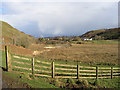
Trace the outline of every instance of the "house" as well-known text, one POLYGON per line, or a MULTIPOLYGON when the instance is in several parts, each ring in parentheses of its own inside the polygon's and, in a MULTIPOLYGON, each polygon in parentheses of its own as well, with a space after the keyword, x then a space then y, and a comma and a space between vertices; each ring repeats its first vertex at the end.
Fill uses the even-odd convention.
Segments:
POLYGON ((85 38, 81 40, 84 41, 92 41, 93 39, 92 38, 88 39, 89 38, 85 38))

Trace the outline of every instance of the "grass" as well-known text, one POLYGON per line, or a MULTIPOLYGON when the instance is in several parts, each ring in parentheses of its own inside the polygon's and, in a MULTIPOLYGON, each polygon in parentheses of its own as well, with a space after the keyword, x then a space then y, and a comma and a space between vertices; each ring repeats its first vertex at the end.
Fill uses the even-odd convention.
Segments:
MULTIPOLYGON (((54 71, 58 72, 62 74, 57 74, 56 72, 56 76, 75 76, 77 75, 64 74, 61 72, 72 73, 78 73, 75 71, 70 71, 60 70, 56 70, 54 71)), ((41 71, 35 71, 35 73, 43 74, 48 75, 52 76, 51 75, 51 73, 48 73, 46 72, 47 73, 41 72, 43 70, 46 71, 48 71, 52 69, 48 69, 40 67, 35 67, 35 69, 41 70, 41 71)), ((31 68, 31 65, 26 65, 22 64, 12 63, 12 65, 18 66, 22 67, 31 68)), ((15 61, 23 62, 31 64, 33 62, 30 61, 26 62, 28 61, 20 59, 13 58, 14 62, 15 61)), ((45 66, 50 68, 50 64, 45 64, 36 62, 35 63, 35 65, 40 66, 45 66)), ((14 68, 13 70, 17 71, 26 72, 30 72, 31 74, 31 70, 27 70, 14 68)), ((71 69, 78 69, 74 67, 75 68, 70 67, 58 66, 55 65, 56 68, 64 68, 68 69, 66 68, 71 69)), ((94 70, 97 71, 95 69, 91 69, 84 67, 79 69, 86 70, 94 70)), ((55 61, 55 64, 63 64, 66 62, 61 62, 55 61)), ((91 76, 92 77, 96 75, 80 75, 80 76, 84 77, 84 76, 88 77, 91 76)), ((41 61, 47 62, 47 60, 34 59, 36 60, 34 61, 38 60, 41 61)), ((87 73, 83 71, 82 71, 79 73, 87 73)), ((27 58, 29 57, 23 56, 21 57, 27 58)), ((67 63, 67 65, 71 65, 73 64, 67 63)), ((90 73, 92 73, 90 72, 86 72, 89 74, 90 73)), ((101 72, 99 72, 99 74, 103 73, 101 72)), ((96 73, 94 72, 92 72, 94 74, 96 73)), ((107 70, 110 71, 110 70, 111 69, 107 70)), ((31 59, 30 57, 29 59, 31 59)), ((50 63, 50 61, 48 62, 50 63)), ((105 65, 104 67, 106 67, 105 65)), ((103 69, 102 71, 104 71, 103 69)), ((98 75, 100 76, 102 75, 98 75)), ((106 69, 105 70, 106 72, 106 69)))
MULTIPOLYGON (((111 79, 96 79, 98 80, 94 79, 59 79, 57 80, 59 83, 62 82, 61 86, 60 84, 59 87, 70 88, 76 88, 74 87, 79 88, 90 88, 88 89, 97 88, 116 88, 116 89, 120 88, 120 85, 119 87, 120 83, 119 78, 115 78, 111 79)), ((53 82, 54 85, 58 84, 56 83, 58 82, 53 82)))
POLYGON ((0 66, 5 68, 6 66, 5 54, 5 52, 2 52, 2 66, 0 66))
POLYGON ((54 85, 50 84, 48 83, 50 82, 45 81, 48 79, 44 78, 37 78, 37 77, 34 79, 30 79, 29 80, 30 76, 26 74, 22 74, 18 73, 20 74, 13 72, 5 72, 3 73, 10 77, 16 79, 18 79, 20 83, 27 83, 30 87, 35 88, 56 88, 54 85), (20 77, 21 77, 21 78, 20 79, 20 77))
MULTIPOLYGON (((51 61, 55 60, 55 63, 61 63, 72 64, 76 65, 78 63, 80 65, 97 66, 118 66, 118 47, 117 40, 95 40, 91 41, 86 42, 85 40, 86 44, 75 44, 71 46, 73 47, 66 47, 50 49, 50 51, 42 53, 41 54, 36 56, 39 60, 47 61, 51 62, 51 61), (93 42, 95 43, 92 43, 93 42)), ((24 56, 22 55, 28 56, 28 55, 32 57, 32 51, 36 50, 38 51, 45 50, 45 48, 44 47, 48 45, 34 44, 30 46, 29 50, 27 49, 25 49, 18 47, 10 46, 11 52, 17 55, 24 56), (32 49, 31 51, 30 49, 32 49)))
MULTIPOLYGON (((116 40, 95 40, 91 41, 82 41, 81 40, 82 44, 76 44, 76 40, 72 42, 74 43, 72 47, 65 47, 52 49, 51 48, 49 52, 46 52, 42 53, 36 57, 41 58, 37 60, 44 61, 48 61, 48 59, 53 59, 48 62, 50 62, 54 60, 55 60, 55 64, 63 64, 76 65, 78 64, 82 66, 86 65, 87 66, 100 66, 105 67, 118 66, 118 41, 116 40)), ((48 88, 54 87, 54 86, 48 83, 48 79, 46 78, 37 77, 31 80, 28 78, 31 78, 31 76, 26 74, 29 72, 32 72, 30 71, 21 69, 13 68, 14 71, 19 71, 26 72, 23 74, 19 74, 12 72, 3 72, 6 74, 11 77, 16 78, 17 78, 22 82, 27 83, 32 87, 41 88, 47 87, 48 88), (18 78, 19 76, 24 77, 22 78, 18 78)), ((10 26, 10 25, 4 22, 3 23, 3 32, 2 32, 4 39, 5 37, 5 42, 13 42, 12 38, 13 39, 14 37, 14 39, 18 37, 18 33, 20 38, 17 39, 17 44, 18 44, 25 47, 26 46, 28 46, 28 41, 33 42, 35 41, 35 38, 27 35, 10 26), (8 31, 11 30, 11 32, 8 31)), ((32 56, 33 51, 37 50, 38 51, 46 50, 43 48, 47 45, 43 45, 35 44, 28 47, 32 50, 29 50, 24 48, 18 47, 11 45, 10 48, 12 53, 20 55, 32 56)), ((100 79, 97 81, 90 79, 89 80, 87 78, 87 81, 82 82, 83 83, 88 83, 86 82, 89 81, 89 83, 97 84, 101 86, 102 87, 108 87, 110 88, 117 87, 118 83, 119 82, 115 79, 100 79)), ((5 61, 5 56, 3 51, 2 55, 3 59, 2 60, 2 65, 5 69, 6 64, 5 61)), ((21 64, 12 63, 12 65, 14 65, 22 67, 26 67, 30 68, 32 66, 29 66, 21 64)), ((21 62, 25 62, 31 64, 31 61, 27 61, 19 59, 13 58, 12 58, 13 60, 21 62)), ((34 63, 41 66, 49 66, 51 65, 44 64, 34 63)), ((38 68, 36 69, 43 70, 48 70, 46 69, 38 68)), ((62 68, 64 67, 58 66, 55 67, 62 68)), ((89 69, 83 68, 84 70, 88 70, 89 69)), ((61 72, 63 71, 59 70, 57 71, 61 72)), ((72 80, 69 81, 73 81, 69 83, 71 83, 74 81, 72 80)), ((55 82, 59 82, 59 80, 55 82)), ((65 80, 63 79, 62 79, 63 81, 65 80)), ((75 79, 74 79, 75 81, 77 80, 75 79)), ((27 58, 29 58, 28 56, 27 58)), ((86 85, 88 84, 84 84, 86 85)))
POLYGON ((21 64, 16 63, 12 63, 13 67, 14 65, 17 66, 30 68, 33 66, 29 65, 21 64))
POLYGON ((56 61, 57 64, 57 60, 59 62, 65 61, 63 62, 70 63, 77 63, 77 62, 82 65, 86 65, 99 66, 118 66, 118 48, 117 39, 116 41, 114 40, 107 40, 109 41, 103 40, 99 40, 101 41, 92 41, 85 44, 73 44, 72 47, 65 47, 52 49, 48 52, 41 53, 41 54, 37 56, 39 58, 49 60, 47 59, 52 59, 56 61), (95 43, 92 43, 93 42, 95 43))
MULTIPOLYGON (((13 78, 16 78, 21 76, 24 78, 19 78, 20 82, 27 83, 32 87, 39 88, 44 88, 46 87, 51 88, 55 87, 54 85, 50 84, 49 83, 49 79, 47 78, 40 77, 36 77, 36 80, 35 78, 31 80, 28 78, 31 78, 31 76, 26 74, 28 73, 27 72, 29 72, 31 73, 31 71, 24 70, 15 68, 13 69, 16 71, 26 72, 26 73, 22 74, 17 74, 17 72, 14 76, 13 74, 13 78), (47 81, 47 85, 46 83, 47 81)), ((119 84, 117 80, 116 79, 116 78, 111 79, 113 80, 109 79, 99 79, 99 83, 100 87, 101 87, 104 88, 102 87, 111 88, 116 87, 117 89, 118 84, 119 84), (112 84, 108 84, 111 82, 112 82, 112 84), (104 85, 103 83, 104 81, 104 85)), ((56 58, 55 60, 55 64, 63 64, 72 65, 76 65, 78 64, 74 62, 74 64, 72 61, 72 63, 68 61, 67 62, 65 61, 58 61, 56 58)), ((31 61, 28 61, 20 59, 13 58, 14 62, 15 61, 23 62, 31 64, 31 61)), ((93 85, 95 83, 95 79, 84 79, 88 81, 90 85, 93 85)), ((30 68, 31 67, 27 65, 15 64, 17 63, 12 63, 12 65, 17 65, 21 67, 26 67, 30 68)), ((4 68, 5 66, 5 57, 4 52, 2 53, 3 61, 2 59, 3 63, 2 62, 3 66, 4 68)), ((106 67, 110 67, 110 65, 103 65, 105 64, 98 65, 94 64, 90 66, 99 66, 106 67)), ((42 59, 38 59, 38 58, 36 59, 42 61, 46 62, 50 62, 53 60, 42 59)), ((49 66, 51 65, 45 64, 35 63, 36 65, 45 66, 49 66)), ((78 49, 78 47, 81 49, 84 48, 85 50, 85 46, 80 47, 82 46, 72 46, 77 49, 78 49)), ((82 66, 86 65, 89 66, 91 65, 87 64, 77 63, 82 66)), ((11 75, 12 73, 15 74, 13 73, 15 72, 9 73, 11 72, 4 72, 9 75, 9 74, 11 75)), ((55 66, 59 68, 64 68, 64 66, 55 66)), ((59 86, 63 87, 66 85, 61 86, 61 84, 59 83, 57 87, 59 86)), ((37 69, 41 70, 45 70, 47 69, 38 68, 37 69)), ((60 81, 62 82, 67 79, 58 79, 63 81, 60 81)), ((91 46, 86 46, 88 47, 93 49, 93 47, 91 46)), ((88 70, 87 68, 83 68, 81 69, 88 70)), ((29 58, 30 57, 22 56, 23 57, 29 58)), ((74 79, 76 83, 77 80, 78 79, 74 79)), ((59 70, 58 70, 56 71, 63 72, 59 70)), ((36 72, 34 73, 38 73, 40 72, 36 72)), ((74 84, 76 85, 75 82, 74 84)), ((73 74, 72 76, 74 76, 73 74)), ((64 82, 63 84, 65 84, 64 82)), ((95 46, 96 48, 96 45, 95 46)))
POLYGON ((31 73, 31 71, 29 70, 20 69, 16 68, 11 69, 14 71, 24 72, 27 73, 31 73))
MULTIPOLYGON (((75 71, 71 71, 59 70, 55 70, 56 72, 60 72, 58 73, 60 74, 56 73, 56 76, 74 76, 78 77, 77 76, 73 74, 69 75, 71 74, 63 74, 62 72, 66 73, 64 72, 69 73, 76 73, 77 75, 77 72, 75 71)), ((51 73, 46 73, 48 72, 44 73, 46 72, 40 72, 43 70, 44 71, 48 71, 52 69, 48 69, 40 67, 35 67, 35 69, 41 70, 39 71, 35 71, 35 73, 40 74, 48 75, 51 76, 51 73)), ((31 66, 29 65, 19 64, 13 63, 13 65, 22 67, 31 68, 31 66)), ((27 70, 14 68, 13 70, 16 71, 24 72, 28 72, 31 73, 31 70, 27 70)), ((36 65, 41 66, 45 66, 50 67, 50 65, 48 64, 44 64, 35 62, 35 66, 36 65)), ((80 75, 80 77, 94 77, 97 75, 84 75, 80 75)), ((56 68, 67 68, 72 69, 74 68, 70 67, 58 66, 55 65, 56 68)), ((27 61, 26 60, 18 59, 14 58, 15 61, 26 62, 27 63, 27 61)), ((97 71, 94 69, 89 69, 85 67, 79 69, 86 70, 94 70, 97 71)), ((95 74, 95 72, 87 72, 87 73, 85 72, 83 71, 79 72, 81 73, 85 73, 88 74, 86 73, 90 74, 88 73, 92 73, 95 74)), ((35 61, 37 60, 47 62, 47 60, 43 60, 35 59, 35 61)), ((55 61, 55 64, 59 64, 61 63, 57 61, 58 62, 55 61)), ((101 75, 102 72, 99 72, 100 75, 98 76, 101 77, 101 75)), ((30 60, 28 63, 30 64, 31 62, 30 60)), ((27 58, 29 57, 21 56, 27 58)), ((78 69, 77 68, 73 67, 75 68, 73 69, 78 69)), ((61 64, 65 64, 63 62, 61 64)), ((67 63, 68 65, 70 64, 68 63, 67 63)), ((107 70, 110 71, 110 70, 111 69, 107 70)), ((102 75, 102 76, 106 76, 104 75, 102 75)), ((111 75, 106 75, 108 76, 109 76, 111 75)), ((104 71, 103 69, 102 71, 104 71)), ((108 74, 107 72, 106 74, 108 74)), ((105 70, 106 72, 106 69, 105 70)))
POLYGON ((118 40, 94 40, 90 41, 75 41, 72 43, 77 44, 77 42, 81 42, 81 44, 118 44, 118 40))
POLYGON ((94 40, 89 42, 92 42, 90 43, 97 44, 118 44, 118 40, 94 40))
POLYGON ((105 88, 120 88, 119 86, 120 86, 120 81, 119 81, 119 78, 113 78, 113 79, 99 79, 97 80, 97 83, 96 80, 93 79, 85 79, 88 80, 89 83, 91 83, 91 84, 97 84, 103 88, 105 87, 105 88), (96 83, 95 82, 96 82, 96 83))
MULTIPOLYGON (((33 79, 29 79, 31 78, 30 75, 27 74, 28 72, 31 73, 31 71, 25 70, 14 68, 12 69, 14 70, 9 72, 2 72, 9 77, 14 78, 12 79, 16 79, 20 82, 23 83, 27 83, 30 87, 35 88, 57 88, 53 85, 48 83, 50 82, 46 81, 49 80, 47 78, 43 78, 39 77, 40 78, 36 77, 33 79), (24 72, 26 73, 17 73, 13 71, 18 71, 24 72), (21 77, 23 78, 18 78, 21 77)), ((5 61, 5 55, 3 51, 2 54, 2 67, 6 68, 6 61, 5 63, 6 59, 5 61)), ((21 65, 17 64, 18 66, 25 67, 25 65, 22 66, 22 63, 21 65)), ((15 64, 13 63, 13 65, 17 65, 15 64)), ((16 58, 15 60, 17 60, 16 58)), ((27 65, 26 67, 28 67, 27 65)))
MULTIPOLYGON (((119 78, 115 78, 111 79, 96 79, 98 80, 94 79, 79 79, 79 84, 80 82, 82 84, 86 83, 86 87, 88 84, 89 88, 88 86, 89 89, 92 85, 93 88, 96 88, 96 86, 100 88, 120 88, 120 83, 119 78)), ((68 79, 62 79, 60 80, 65 82, 64 83, 68 81, 68 79)), ((72 82, 73 82, 78 82, 78 80, 77 79, 73 79, 72 82), (75 81, 73 81, 73 80, 74 80, 75 81)), ((71 81, 70 79, 69 81, 71 81)))
POLYGON ((34 37, 19 31, 19 30, 16 29, 12 27, 12 26, 5 22, 1 21, 0 22, 1 24, 2 22, 2 37, 4 37, 4 42, 14 43, 13 42, 13 38, 15 40, 17 45, 22 46, 23 46, 27 47, 29 43, 30 44, 32 44, 30 43, 35 42, 36 39, 34 37))

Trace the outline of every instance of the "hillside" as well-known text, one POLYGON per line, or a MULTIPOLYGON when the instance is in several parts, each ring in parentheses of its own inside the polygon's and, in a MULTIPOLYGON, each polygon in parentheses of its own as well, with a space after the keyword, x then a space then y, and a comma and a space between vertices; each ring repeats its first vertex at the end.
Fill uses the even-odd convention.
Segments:
POLYGON ((2 38, 4 38, 4 40, 2 40, 4 44, 5 43, 14 43, 18 46, 28 47, 29 44, 35 42, 36 39, 32 36, 30 35, 25 34, 25 33, 18 30, 13 27, 7 23, 2 21, 0 21, 1 24, 2 22, 2 38))
POLYGON ((99 39, 110 40, 114 39, 118 39, 119 38, 119 34, 120 28, 115 28, 111 29, 103 29, 90 31, 80 36, 82 38, 92 38, 96 40, 99 39))

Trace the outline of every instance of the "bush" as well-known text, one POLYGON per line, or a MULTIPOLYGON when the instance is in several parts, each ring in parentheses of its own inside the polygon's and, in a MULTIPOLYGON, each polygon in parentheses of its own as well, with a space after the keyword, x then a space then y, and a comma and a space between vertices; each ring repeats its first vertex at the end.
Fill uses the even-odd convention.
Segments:
POLYGON ((55 41, 47 41, 46 44, 57 44, 57 42, 55 41))
POLYGON ((60 81, 57 79, 52 79, 50 83, 51 84, 56 85, 54 86, 60 87, 60 81))
POLYGON ((74 80, 73 79, 69 79, 68 78, 67 83, 74 84, 75 84, 74 80))
POLYGON ((88 86, 89 86, 89 84, 87 80, 83 80, 82 84, 83 82, 83 85, 88 86))
POLYGON ((61 88, 65 88, 66 86, 64 82, 60 87, 61 88))
POLYGON ((99 86, 100 86, 100 82, 97 78, 94 83, 94 85, 99 86))
POLYGON ((83 80, 82 79, 77 79, 79 80, 75 83, 79 84, 82 84, 83 80))
POLYGON ((21 46, 25 48, 26 48, 26 47, 23 43, 21 46))
POLYGON ((16 46, 21 46, 25 48, 26 48, 31 44, 29 43, 33 42, 26 37, 19 37, 18 39, 17 37, 16 46))
POLYGON ((81 42, 77 42, 76 44, 83 44, 81 42))
POLYGON ((29 77, 33 79, 35 79, 35 75, 30 75, 29 77))
POLYGON ((71 41, 78 41, 78 39, 74 39, 71 41))
POLYGON ((56 78, 54 84, 55 82, 55 86, 60 87, 60 81, 57 79, 56 78))

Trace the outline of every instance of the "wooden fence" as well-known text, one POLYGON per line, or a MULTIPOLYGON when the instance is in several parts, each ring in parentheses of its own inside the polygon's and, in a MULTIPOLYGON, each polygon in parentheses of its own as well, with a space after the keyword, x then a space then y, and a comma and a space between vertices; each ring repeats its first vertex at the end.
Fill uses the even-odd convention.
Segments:
POLYGON ((10 55, 7 49, 8 49, 7 47, 5 48, 6 54, 6 63, 7 71, 13 70, 14 71, 19 72, 30 73, 28 74, 33 75, 43 77, 62 78, 78 78, 76 79, 83 78, 92 78, 96 79, 101 78, 110 78, 112 79, 114 77, 119 77, 120 75, 120 68, 118 67, 98 67, 84 66, 76 65, 60 64, 53 61, 52 62, 48 61, 41 61, 34 58, 29 58, 13 55, 12 54, 12 58, 11 60, 12 64, 8 63, 10 62, 10 57, 7 55, 10 55))

